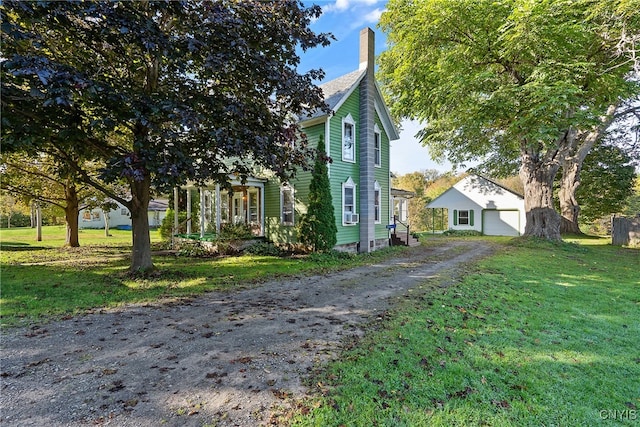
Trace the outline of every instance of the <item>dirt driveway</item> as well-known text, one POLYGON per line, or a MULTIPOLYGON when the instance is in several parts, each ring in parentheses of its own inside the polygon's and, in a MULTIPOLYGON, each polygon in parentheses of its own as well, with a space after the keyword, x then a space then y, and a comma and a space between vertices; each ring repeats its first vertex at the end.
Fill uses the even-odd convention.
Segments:
POLYGON ((424 281, 490 253, 492 249, 485 241, 444 241, 439 246, 414 248, 406 258, 389 260, 379 264, 329 274, 264 283, 255 288, 229 293, 210 293, 187 302, 124 307, 42 325, 4 331, 1 344, 0 424, 16 426, 69 426, 92 425, 137 426, 252 426, 269 424, 273 412, 287 406, 290 397, 300 397, 307 393, 302 381, 313 368, 337 355, 344 341, 363 334, 362 325, 374 319, 393 302, 393 298, 424 281))

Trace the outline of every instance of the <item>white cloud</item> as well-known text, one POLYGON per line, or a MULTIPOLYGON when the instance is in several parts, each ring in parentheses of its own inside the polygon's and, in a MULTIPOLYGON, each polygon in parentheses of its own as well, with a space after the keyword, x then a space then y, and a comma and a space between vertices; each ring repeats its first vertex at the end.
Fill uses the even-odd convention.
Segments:
POLYGON ((377 8, 367 13, 364 17, 364 22, 367 23, 378 23, 382 14, 386 9, 377 8))
POLYGON ((345 11, 357 6, 363 5, 368 6, 374 5, 381 0, 336 0, 335 3, 330 4, 322 8, 324 12, 338 11, 339 12, 345 11))

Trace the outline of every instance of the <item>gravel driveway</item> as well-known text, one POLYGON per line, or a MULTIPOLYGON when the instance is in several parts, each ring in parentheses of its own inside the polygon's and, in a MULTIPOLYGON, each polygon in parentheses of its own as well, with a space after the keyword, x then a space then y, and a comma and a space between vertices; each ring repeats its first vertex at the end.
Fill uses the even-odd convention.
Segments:
POLYGON ((316 367, 339 354, 341 343, 363 334, 362 326, 390 306, 395 295, 401 295, 419 283, 490 253, 493 247, 482 241, 443 240, 438 246, 413 248, 405 258, 388 260, 383 263, 317 276, 271 281, 251 289, 224 293, 209 293, 192 300, 161 304, 133 305, 36 326, 9 329, 3 332, 1 346, 0 423, 13 426, 71 426, 94 425, 136 426, 252 426, 269 424, 272 412, 287 406, 291 397, 300 397, 307 393, 302 380, 316 367))

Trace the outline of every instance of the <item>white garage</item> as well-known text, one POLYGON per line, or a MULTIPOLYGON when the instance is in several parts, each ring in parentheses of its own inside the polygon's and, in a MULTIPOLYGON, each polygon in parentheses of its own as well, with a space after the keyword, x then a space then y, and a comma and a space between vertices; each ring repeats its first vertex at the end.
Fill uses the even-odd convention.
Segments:
POLYGON ((507 236, 520 236, 520 215, 518 211, 514 210, 483 210, 483 218, 482 231, 484 235, 507 236))
POLYGON ((524 233, 526 221, 523 196, 516 193, 487 178, 471 173, 428 204, 426 208, 447 208, 449 213, 448 219, 449 229, 456 230, 474 230, 486 235, 519 236, 524 233))

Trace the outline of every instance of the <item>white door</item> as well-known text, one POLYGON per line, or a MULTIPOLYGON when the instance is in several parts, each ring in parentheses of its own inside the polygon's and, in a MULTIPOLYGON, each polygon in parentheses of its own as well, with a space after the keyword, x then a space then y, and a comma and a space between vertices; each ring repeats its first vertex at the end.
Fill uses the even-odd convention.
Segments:
POLYGON ((519 236, 519 211, 490 210, 485 210, 483 217, 483 233, 486 235, 511 236, 519 236))

